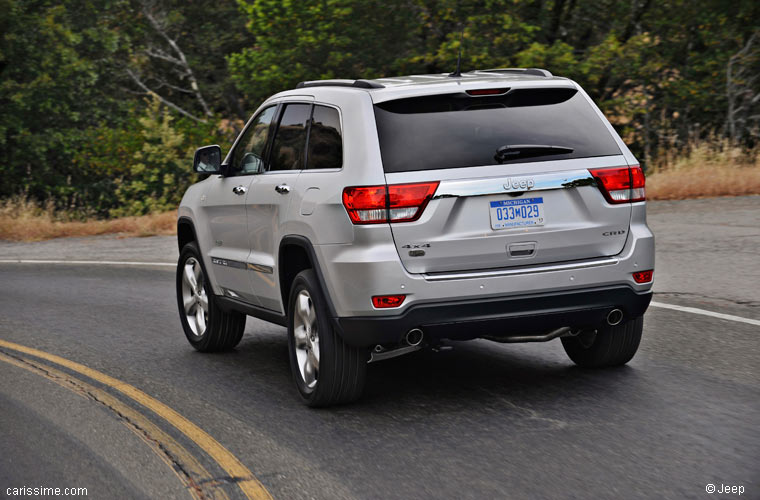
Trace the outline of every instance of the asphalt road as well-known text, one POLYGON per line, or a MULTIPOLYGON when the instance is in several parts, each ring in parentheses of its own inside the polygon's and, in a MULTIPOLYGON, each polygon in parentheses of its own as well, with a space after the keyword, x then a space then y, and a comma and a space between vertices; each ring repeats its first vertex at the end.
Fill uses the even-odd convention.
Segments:
MULTIPOLYGON (((300 403, 291 382, 284 329, 249 318, 244 339, 234 353, 207 355, 196 353, 183 338, 176 312, 172 269, 159 267, 0 263, 0 496, 10 496, 7 487, 86 487, 90 498, 243 498, 243 485, 262 485, 274 498, 469 498, 478 499, 737 498, 738 494, 707 494, 706 485, 743 486, 743 498, 760 499, 760 326, 656 307, 647 312, 641 349, 629 366, 611 370, 587 371, 573 367, 557 340, 543 344, 505 345, 482 341, 456 344, 451 351, 418 353, 369 366, 365 397, 355 405, 325 410, 309 410, 300 403), (207 433, 185 432, 176 417, 138 395, 131 388, 168 407, 207 433), (231 462, 214 454, 214 442, 230 452, 253 476, 231 474, 231 462), (40 350, 22 352, 16 344, 40 350), (114 377, 107 380, 87 368, 114 377)), ((760 197, 650 204, 650 223, 657 237, 656 301, 760 320, 760 197)), ((125 240, 102 238, 27 244, 0 243, 0 260, 25 259, 174 260, 176 253, 169 238, 125 240)))

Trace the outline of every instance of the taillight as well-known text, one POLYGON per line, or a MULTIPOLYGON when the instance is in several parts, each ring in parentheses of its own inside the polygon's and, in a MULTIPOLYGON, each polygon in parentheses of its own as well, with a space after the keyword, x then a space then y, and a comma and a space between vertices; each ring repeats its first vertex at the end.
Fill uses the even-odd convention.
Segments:
POLYGON ((645 177, 643 171, 639 165, 630 167, 632 184, 631 185, 631 202, 643 201, 646 199, 645 184, 645 177))
POLYGON ((617 167, 609 168, 589 169, 589 171, 596 180, 601 191, 609 203, 616 204, 643 201, 646 199, 645 194, 645 178, 642 169, 637 165, 629 167, 617 167))
POLYGON ((641 284, 651 282, 653 278, 653 270, 648 270, 646 271, 641 271, 632 273, 633 278, 635 282, 641 284))
POLYGON ((389 211, 389 218, 391 222, 406 222, 413 221, 419 218, 438 187, 439 181, 434 182, 388 185, 389 211))
POLYGON ((404 302, 406 295, 397 295, 375 296, 372 297, 372 303, 375 308, 393 308, 398 307, 404 302))
POLYGON ((614 204, 628 202, 630 201, 630 172, 627 166, 622 168, 589 169, 591 173, 597 180, 600 188, 607 201, 614 204))
POLYGON ((353 224, 367 224, 387 222, 387 189, 385 185, 380 186, 348 187, 344 189, 342 197, 343 203, 353 224))
POLYGON ((354 187, 348 187, 344 189, 342 197, 343 203, 351 220, 355 224, 369 224, 391 222, 410 222, 419 218, 438 187, 439 181, 434 182, 354 187))

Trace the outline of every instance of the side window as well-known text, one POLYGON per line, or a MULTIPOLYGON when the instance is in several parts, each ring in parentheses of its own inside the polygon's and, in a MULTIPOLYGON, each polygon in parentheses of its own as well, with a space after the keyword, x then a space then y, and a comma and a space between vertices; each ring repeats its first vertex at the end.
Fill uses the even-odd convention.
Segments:
POLYGON ((265 149, 269 135, 270 126, 275 114, 276 106, 271 106, 261 111, 253 120, 242 136, 233 154, 231 162, 231 168, 233 175, 243 175, 261 172, 265 169, 263 164, 265 149))
POLYGON ((304 168, 304 158, 306 142, 307 125, 311 112, 311 104, 287 104, 284 108, 274 140, 270 160, 270 170, 299 170, 304 168))
POLYGON ((320 169, 341 168, 343 159, 342 137, 339 114, 335 108, 325 106, 315 105, 312 116, 307 157, 307 169, 320 169))

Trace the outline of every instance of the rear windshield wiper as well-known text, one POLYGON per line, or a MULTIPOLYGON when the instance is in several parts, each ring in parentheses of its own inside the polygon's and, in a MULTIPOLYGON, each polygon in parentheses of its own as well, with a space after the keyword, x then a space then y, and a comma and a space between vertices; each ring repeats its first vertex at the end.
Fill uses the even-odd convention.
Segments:
POLYGON ((521 158, 526 158, 562 154, 567 154, 571 153, 575 150, 569 147, 554 145, 521 144, 519 145, 505 145, 498 148, 494 157, 497 162, 502 163, 506 161, 521 158))

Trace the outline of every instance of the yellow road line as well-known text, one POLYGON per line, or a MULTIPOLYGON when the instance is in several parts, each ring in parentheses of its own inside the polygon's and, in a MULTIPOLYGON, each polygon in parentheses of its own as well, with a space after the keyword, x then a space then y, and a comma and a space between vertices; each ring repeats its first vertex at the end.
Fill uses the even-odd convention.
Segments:
POLYGON ((131 385, 91 368, 59 356, 11 342, 0 340, 0 346, 40 358, 64 367, 93 379, 122 393, 163 418, 194 442, 212 458, 227 472, 230 477, 235 478, 237 485, 250 500, 273 499, 269 493, 248 468, 243 465, 233 454, 202 429, 168 406, 131 385))
POLYGON ((0 352, 0 360, 44 377, 77 394, 100 403, 119 415, 121 422, 150 446, 153 451, 165 462, 185 485, 192 496, 197 499, 229 500, 229 498, 224 491, 218 488, 213 476, 198 462, 196 458, 176 441, 141 414, 104 391, 63 372, 21 356, 12 357, 0 352))

